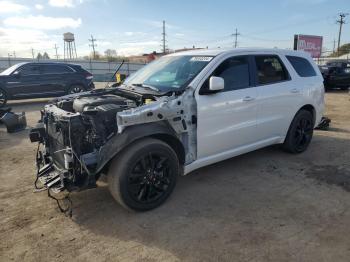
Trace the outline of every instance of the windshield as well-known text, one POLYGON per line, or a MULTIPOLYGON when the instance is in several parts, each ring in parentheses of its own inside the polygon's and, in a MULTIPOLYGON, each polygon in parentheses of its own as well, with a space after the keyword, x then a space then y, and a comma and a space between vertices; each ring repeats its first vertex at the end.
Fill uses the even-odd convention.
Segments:
POLYGON ((211 61, 213 57, 203 56, 166 56, 154 61, 141 69, 126 79, 124 84, 128 86, 139 86, 163 92, 180 89, 187 86, 201 70, 211 61))
POLYGON ((9 75, 13 72, 20 66, 23 64, 17 64, 12 66, 0 73, 0 75, 9 75))

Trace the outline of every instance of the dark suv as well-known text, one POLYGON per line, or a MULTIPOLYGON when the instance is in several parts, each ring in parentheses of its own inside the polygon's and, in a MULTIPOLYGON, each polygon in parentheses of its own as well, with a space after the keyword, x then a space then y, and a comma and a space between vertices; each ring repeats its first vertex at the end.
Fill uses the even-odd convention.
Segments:
POLYGON ((7 69, 0 74, 0 106, 6 104, 7 100, 14 99, 21 99, 45 97, 53 97, 90 90, 94 88, 94 85, 92 81, 93 77, 91 73, 82 68, 80 65, 59 63, 19 63, 7 69))
POLYGON ((328 90, 334 88, 340 88, 343 90, 347 90, 350 86, 350 62, 346 61, 336 61, 332 62, 328 62, 325 66, 320 66, 320 70, 324 79, 324 83, 326 90, 328 90))

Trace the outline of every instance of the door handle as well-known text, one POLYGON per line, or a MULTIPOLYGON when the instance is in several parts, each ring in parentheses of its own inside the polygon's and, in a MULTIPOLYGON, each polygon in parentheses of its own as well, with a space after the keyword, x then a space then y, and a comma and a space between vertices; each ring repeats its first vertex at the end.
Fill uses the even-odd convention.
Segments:
POLYGON ((295 88, 294 88, 289 91, 292 93, 299 93, 300 92, 299 89, 295 88))
POLYGON ((246 102, 252 101, 256 98, 249 96, 247 96, 243 98, 243 101, 246 102))

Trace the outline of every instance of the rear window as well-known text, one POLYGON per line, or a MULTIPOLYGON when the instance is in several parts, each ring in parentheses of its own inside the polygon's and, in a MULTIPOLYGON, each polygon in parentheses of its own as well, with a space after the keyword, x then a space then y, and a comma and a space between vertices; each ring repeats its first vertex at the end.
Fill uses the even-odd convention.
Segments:
POLYGON ((290 78, 288 72, 279 57, 275 55, 260 55, 255 57, 255 59, 257 70, 257 74, 258 84, 261 85, 272 84, 280 82, 289 80, 290 78))
POLYGON ((301 57, 291 56, 286 56, 289 61, 292 65, 295 70, 300 77, 309 77, 316 76, 316 73, 313 67, 310 62, 306 59, 301 57))
POLYGON ((68 67, 64 65, 45 65, 41 67, 44 74, 55 74, 70 73, 74 71, 68 67))

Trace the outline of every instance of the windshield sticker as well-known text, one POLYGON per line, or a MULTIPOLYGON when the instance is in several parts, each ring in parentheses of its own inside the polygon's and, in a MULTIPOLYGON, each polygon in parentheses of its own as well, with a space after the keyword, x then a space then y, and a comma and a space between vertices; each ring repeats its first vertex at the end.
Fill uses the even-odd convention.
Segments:
POLYGON ((193 57, 189 60, 192 61, 207 62, 211 61, 213 57, 201 56, 195 56, 197 57, 193 57))

